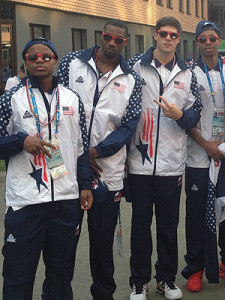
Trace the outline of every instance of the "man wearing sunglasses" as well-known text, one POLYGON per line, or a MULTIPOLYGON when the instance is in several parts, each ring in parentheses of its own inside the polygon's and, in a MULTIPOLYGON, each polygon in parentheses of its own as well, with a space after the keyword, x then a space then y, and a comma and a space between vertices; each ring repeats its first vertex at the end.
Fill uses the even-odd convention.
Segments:
POLYGON ((142 115, 130 147, 130 152, 128 157, 129 171, 128 178, 132 203, 131 254, 130 264, 131 268, 130 284, 133 289, 129 300, 145 300, 148 287, 147 283, 151 280, 151 260, 152 248, 151 227, 154 205, 155 209, 157 234, 157 247, 158 259, 155 265, 156 273, 157 290, 163 293, 167 299, 179 299, 183 297, 180 288, 175 285, 175 281, 178 265, 177 230, 179 219, 179 207, 183 173, 185 168, 186 146, 186 134, 185 130, 195 126, 200 118, 201 104, 195 77, 190 71, 185 63, 174 51, 180 41, 181 26, 178 20, 173 17, 163 17, 157 21, 154 38, 157 43, 156 48, 150 48, 146 53, 138 54, 130 60, 130 64, 141 78, 142 86, 142 115))
POLYGON ((123 179, 125 175, 126 145, 134 133, 140 117, 141 107, 141 86, 139 77, 128 67, 127 63, 120 53, 128 43, 128 29, 125 23, 115 18, 107 21, 103 28, 101 40, 101 47, 97 46, 89 49, 66 54, 60 61, 58 75, 62 83, 79 92, 84 102, 87 120, 90 145, 90 160, 94 175, 93 182, 93 188, 94 204, 88 214, 88 224, 90 244, 90 264, 93 281, 90 289, 94 300, 112 300, 116 287, 114 279, 113 246, 114 234, 117 221, 121 192, 123 188, 123 179))
POLYGON ((3 268, 3 300, 11 300, 16 299, 31 300, 36 271, 40 256, 42 251, 45 267, 45 277, 42 296, 43 300, 73 300, 71 284, 73 276, 75 260, 75 255, 81 224, 81 210, 89 209, 93 201, 91 190, 91 169, 89 163, 88 142, 83 105, 78 94, 58 84, 57 77, 53 76, 58 56, 53 43, 43 38, 35 38, 26 44, 22 53, 28 76, 22 79, 20 84, 6 92, 0 99, 0 159, 9 159, 6 183, 6 197, 5 233, 4 244, 2 252, 4 257, 3 268), (81 191, 79 196, 79 187, 81 191))
MULTIPOLYGON (((200 55, 195 64, 191 66, 197 78, 199 91, 202 99, 203 107, 201 114, 201 118, 196 128, 190 130, 188 140, 186 170, 185 176, 186 204, 186 239, 187 251, 185 258, 187 264, 181 273, 187 280, 187 290, 193 292, 202 290, 202 278, 205 266, 205 212, 207 196, 207 188, 210 160, 212 159, 216 162, 225 157, 225 155, 217 146, 225 139, 224 128, 224 122, 225 82, 224 84, 225 70, 222 58, 218 54, 218 49, 221 42, 219 29, 215 24, 206 20, 199 22, 196 28, 196 39, 198 47, 200 51, 200 55)), ((225 257, 223 254, 221 265, 220 276, 225 278, 225 257)), ((218 272, 212 276, 208 273, 205 274, 210 282, 218 282, 218 272)))

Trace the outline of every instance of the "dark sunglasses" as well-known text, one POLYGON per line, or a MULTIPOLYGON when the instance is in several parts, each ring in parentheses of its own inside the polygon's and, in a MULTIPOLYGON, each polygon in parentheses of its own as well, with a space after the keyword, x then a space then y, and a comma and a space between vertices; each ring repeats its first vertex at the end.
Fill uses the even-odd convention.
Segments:
POLYGON ((55 54, 53 53, 29 53, 25 55, 25 60, 27 60, 31 62, 35 62, 37 61, 39 57, 45 62, 48 62, 52 60, 50 59, 55 59, 55 54))
POLYGON ((211 42, 215 42, 220 39, 219 38, 218 36, 205 36, 203 37, 198 37, 198 41, 203 44, 206 43, 207 39, 208 40, 211 42))
POLYGON ((180 34, 175 32, 171 32, 163 30, 158 30, 157 32, 160 37, 165 38, 166 38, 169 34, 171 39, 176 39, 180 37, 180 34))
POLYGON ((126 38, 115 36, 114 36, 108 33, 102 32, 103 39, 108 42, 112 40, 112 39, 114 40, 116 44, 120 45, 128 39, 126 38))

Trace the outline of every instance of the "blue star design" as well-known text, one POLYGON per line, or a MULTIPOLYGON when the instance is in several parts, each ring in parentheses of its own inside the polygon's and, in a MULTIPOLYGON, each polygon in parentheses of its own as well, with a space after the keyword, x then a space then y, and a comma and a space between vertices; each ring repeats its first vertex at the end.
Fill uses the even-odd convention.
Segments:
POLYGON ((146 159, 151 163, 150 157, 149 157, 147 152, 148 148, 148 144, 143 144, 140 137, 140 133, 139 136, 139 145, 136 145, 136 147, 141 154, 142 156, 142 162, 144 166, 145 159, 146 159))
POLYGON ((36 169, 34 165, 33 165, 31 161, 30 160, 33 170, 33 172, 28 174, 30 175, 30 176, 36 180, 37 187, 40 194, 40 185, 43 185, 47 190, 48 188, 44 182, 43 183, 42 176, 42 168, 38 169, 36 169))

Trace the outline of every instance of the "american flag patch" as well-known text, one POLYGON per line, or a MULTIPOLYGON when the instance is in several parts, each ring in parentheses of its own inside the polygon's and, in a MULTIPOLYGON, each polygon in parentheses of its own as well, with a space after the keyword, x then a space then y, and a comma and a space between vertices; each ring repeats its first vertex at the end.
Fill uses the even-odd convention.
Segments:
POLYGON ((74 107, 70 106, 65 106, 61 107, 63 108, 63 115, 74 115, 74 107))
POLYGON ((183 89, 184 91, 185 84, 184 86, 184 82, 174 81, 174 88, 183 89))
POLYGON ((124 92, 126 88, 126 86, 117 82, 114 82, 113 89, 115 89, 121 92, 124 92))

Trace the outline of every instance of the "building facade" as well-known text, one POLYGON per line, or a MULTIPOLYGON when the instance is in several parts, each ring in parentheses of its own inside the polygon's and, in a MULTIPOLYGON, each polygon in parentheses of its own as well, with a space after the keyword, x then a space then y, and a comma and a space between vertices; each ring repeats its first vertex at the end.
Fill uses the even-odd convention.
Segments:
POLYGON ((116 0, 112 1, 106 0, 100 0, 96 1, 92 0, 25 0, 1 0, 0 7, 0 95, 3 91, 5 82, 7 78, 16 74, 22 62, 21 52, 26 42, 30 39, 35 37, 42 36, 52 40, 56 47, 60 57, 67 52, 90 47, 96 44, 100 44, 101 31, 106 20, 110 18, 116 18, 124 20, 129 27, 130 39, 127 49, 123 53, 127 59, 138 52, 146 51, 149 47, 154 45, 154 27, 158 18, 171 15, 174 16, 181 22, 183 30, 180 43, 177 50, 180 55, 184 58, 190 56, 195 58, 198 54, 194 33, 196 25, 201 19, 207 19, 208 15, 208 0, 202 0, 116 0))

